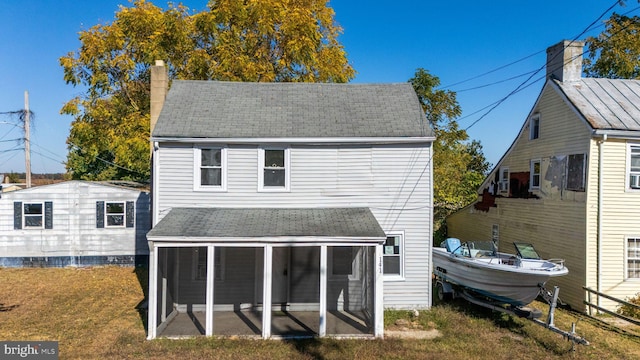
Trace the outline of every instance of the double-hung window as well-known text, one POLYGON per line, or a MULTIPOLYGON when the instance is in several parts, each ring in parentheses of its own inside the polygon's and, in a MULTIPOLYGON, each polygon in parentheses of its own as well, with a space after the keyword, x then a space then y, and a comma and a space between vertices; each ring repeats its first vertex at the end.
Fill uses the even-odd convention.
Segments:
POLYGON ((538 189, 540 188, 541 170, 541 160, 537 159, 535 160, 531 160, 530 165, 530 190, 538 189))
POLYGON ((265 148, 259 150, 259 190, 264 191, 289 191, 290 166, 290 148, 265 148))
MULTIPOLYGON (((192 278, 195 280, 207 280, 207 247, 199 247, 193 249, 193 274, 192 278)), ((214 276, 215 280, 224 281, 224 255, 225 247, 216 247, 214 251, 214 276)))
POLYGON ((532 115, 529 121, 530 129, 530 135, 529 139, 532 140, 537 139, 539 138, 540 124, 540 114, 535 114, 533 115, 532 115))
POLYGON ((404 233, 389 233, 383 247, 383 273, 385 278, 396 279, 404 279, 404 233))
POLYGON ((23 220, 24 228, 43 228, 44 222, 44 208, 43 203, 23 203, 23 220))
POLYGON ((226 190, 226 148, 216 147, 201 147, 195 149, 194 180, 195 178, 194 187, 195 190, 226 190))
POLYGON ((29 203, 17 201, 14 204, 14 229, 53 229, 53 203, 49 201, 41 202, 29 202, 29 203))
POLYGON ((640 238, 627 238, 626 265, 627 270, 626 273, 626 277, 629 279, 640 279, 640 238))
POLYGON ((131 228, 135 227, 135 205, 134 201, 96 201, 96 228, 131 228))
POLYGON ((125 227, 125 202, 106 202, 105 207, 105 213, 106 227, 125 227))
POLYGON ((629 145, 628 178, 629 183, 628 187, 629 189, 640 190, 640 145, 629 145))
POLYGON ((501 167, 499 170, 499 193, 508 196, 509 192, 510 173, 508 167, 501 167))

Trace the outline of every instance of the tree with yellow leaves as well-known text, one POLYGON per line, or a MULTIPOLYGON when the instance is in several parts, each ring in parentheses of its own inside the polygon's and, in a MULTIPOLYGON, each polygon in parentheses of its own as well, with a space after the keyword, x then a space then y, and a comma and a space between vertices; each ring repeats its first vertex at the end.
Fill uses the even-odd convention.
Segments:
POLYGON ((326 0, 231 0, 211 1, 205 11, 194 13, 182 5, 170 5, 164 10, 145 0, 136 0, 131 7, 121 6, 113 22, 96 25, 80 33, 81 48, 62 57, 60 63, 64 70, 64 79, 69 84, 86 88, 85 92, 67 102, 62 109, 62 113, 72 115, 74 119, 67 142, 69 150, 66 167, 73 179, 97 180, 118 179, 148 181, 150 173, 149 162, 149 87, 150 67, 156 59, 166 60, 170 79, 250 81, 323 82, 346 82, 353 78, 355 73, 348 61, 343 46, 336 40, 342 29, 334 22, 334 13, 326 0))

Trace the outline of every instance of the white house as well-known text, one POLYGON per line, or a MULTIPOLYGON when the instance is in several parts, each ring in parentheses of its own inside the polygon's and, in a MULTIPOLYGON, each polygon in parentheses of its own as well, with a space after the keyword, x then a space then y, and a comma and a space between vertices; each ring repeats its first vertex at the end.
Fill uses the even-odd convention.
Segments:
POLYGON ((149 204, 149 193, 126 182, 107 182, 68 181, 8 192, 0 193, 0 266, 15 267, 46 267, 103 265, 107 264, 128 265, 143 264, 147 259, 149 251, 144 237, 150 227, 149 204))
POLYGON ((204 81, 174 81, 165 98, 166 72, 161 64, 152 68, 153 228, 147 235, 150 251, 149 314, 148 337, 202 335, 242 335, 269 338, 300 336, 383 336, 383 309, 425 309, 431 306, 432 176, 431 162, 433 135, 410 83, 385 85, 286 83, 251 83, 204 81))

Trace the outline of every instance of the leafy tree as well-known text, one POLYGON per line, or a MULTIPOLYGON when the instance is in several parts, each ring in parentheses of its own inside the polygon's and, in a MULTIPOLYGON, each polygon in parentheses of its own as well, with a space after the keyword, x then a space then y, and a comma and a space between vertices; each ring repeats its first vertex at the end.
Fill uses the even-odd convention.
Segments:
POLYGON ((477 190, 489 169, 489 165, 484 156, 480 142, 475 140, 469 142, 469 137, 466 131, 459 128, 458 124, 454 119, 461 114, 461 109, 457 101, 455 92, 436 89, 440 84, 439 78, 433 75, 420 67, 409 81, 413 86, 417 94, 423 110, 435 133, 436 139, 433 146, 434 208, 434 228, 435 232, 434 241, 439 242, 443 236, 445 217, 477 199, 477 190))
POLYGON ((584 70, 587 76, 620 79, 636 79, 640 78, 640 17, 636 16, 630 17, 619 15, 614 13, 606 22, 605 30, 598 37, 590 37, 586 40, 589 52, 588 59, 585 59, 584 70))
POLYGON ((171 4, 164 10, 144 0, 136 0, 131 7, 120 7, 112 23, 98 24, 80 33, 81 48, 59 59, 64 71, 64 78, 67 83, 86 88, 85 92, 66 103, 60 112, 74 116, 67 142, 69 150, 66 166, 72 178, 92 180, 119 179, 149 181, 149 89, 150 67, 156 59, 164 59, 167 65, 170 79, 258 81, 346 82, 354 77, 354 69, 349 65, 342 45, 336 41, 341 29, 333 20, 334 13, 326 0, 227 0, 211 1, 206 11, 194 13, 184 6, 171 4))

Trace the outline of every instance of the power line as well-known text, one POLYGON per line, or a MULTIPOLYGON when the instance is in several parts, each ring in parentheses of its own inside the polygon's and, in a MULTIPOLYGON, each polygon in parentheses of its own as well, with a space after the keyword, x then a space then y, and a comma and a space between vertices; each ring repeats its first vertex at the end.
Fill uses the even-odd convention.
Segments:
MULTIPOLYGON (((553 58, 548 61, 543 65, 531 74, 526 80, 521 83, 513 90, 508 94, 499 100, 484 113, 480 117, 465 128, 465 132, 468 130, 484 118, 505 101, 512 96, 523 89, 535 83, 535 82, 525 86, 534 76, 545 68, 546 64, 557 57, 561 53, 556 53, 553 58)), ((618 1, 616 0, 613 4, 579 34, 572 39, 567 46, 569 46, 579 38, 590 29, 593 25, 599 21, 610 11, 618 4, 618 1)))

